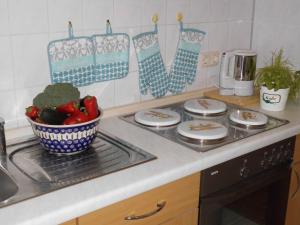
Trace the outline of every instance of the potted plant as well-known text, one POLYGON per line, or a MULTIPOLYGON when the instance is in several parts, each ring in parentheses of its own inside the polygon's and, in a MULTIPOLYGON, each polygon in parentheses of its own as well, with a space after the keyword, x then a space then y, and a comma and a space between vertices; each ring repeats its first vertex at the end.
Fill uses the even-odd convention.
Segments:
POLYGON ((280 111, 284 110, 288 97, 292 98, 296 98, 300 89, 300 79, 299 73, 295 72, 292 65, 288 60, 283 57, 283 48, 278 52, 273 52, 270 64, 269 64, 262 68, 258 69, 257 75, 255 79, 255 85, 260 87, 260 104, 262 109, 272 111, 280 111))

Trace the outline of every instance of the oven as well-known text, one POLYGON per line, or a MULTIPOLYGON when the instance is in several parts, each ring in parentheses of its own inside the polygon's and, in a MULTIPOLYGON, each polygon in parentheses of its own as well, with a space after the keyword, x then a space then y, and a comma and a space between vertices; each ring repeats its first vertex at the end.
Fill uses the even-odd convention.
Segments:
POLYGON ((201 181, 199 216, 199 225, 284 225, 291 171, 290 165, 292 160, 295 142, 295 136, 257 150, 255 151, 207 169, 202 172, 201 181))

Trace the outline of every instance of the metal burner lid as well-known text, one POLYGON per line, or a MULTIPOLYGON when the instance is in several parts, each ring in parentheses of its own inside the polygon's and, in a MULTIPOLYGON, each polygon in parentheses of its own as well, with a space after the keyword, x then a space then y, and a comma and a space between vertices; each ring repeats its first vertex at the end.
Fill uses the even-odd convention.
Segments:
POLYGON ((212 114, 217 114, 225 112, 227 108, 226 104, 220 101, 211 99, 193 99, 184 103, 184 108, 188 111, 195 113, 207 115, 212 114))
POLYGON ((141 124, 149 126, 170 126, 179 123, 181 120, 180 114, 174 111, 169 110, 165 109, 150 109, 146 110, 140 111, 135 114, 135 121, 141 124))
POLYGON ((267 116, 261 113, 252 111, 250 110, 238 110, 240 109, 236 110, 230 114, 230 120, 236 123, 244 125, 257 126, 259 126, 267 124, 268 120, 267 116))
POLYGON ((177 132, 182 135, 189 138, 205 140, 214 140, 223 138, 227 136, 228 130, 224 125, 215 122, 202 120, 191 120, 193 121, 188 121, 180 123, 177 128, 177 132))

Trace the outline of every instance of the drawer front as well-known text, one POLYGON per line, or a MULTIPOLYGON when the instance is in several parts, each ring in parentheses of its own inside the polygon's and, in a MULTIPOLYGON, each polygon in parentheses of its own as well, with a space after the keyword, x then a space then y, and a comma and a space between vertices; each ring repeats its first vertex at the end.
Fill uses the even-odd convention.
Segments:
POLYGON ((195 174, 170 183, 128 199, 104 208, 78 218, 78 225, 123 225, 131 224, 135 225, 148 224, 154 225, 175 217, 188 209, 198 207, 200 184, 200 173, 195 174))

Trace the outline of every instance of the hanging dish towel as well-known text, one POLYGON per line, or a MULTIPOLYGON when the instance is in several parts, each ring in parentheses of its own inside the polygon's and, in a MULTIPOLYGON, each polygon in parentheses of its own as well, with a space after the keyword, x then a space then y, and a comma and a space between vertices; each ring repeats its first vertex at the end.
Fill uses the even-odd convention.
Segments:
POLYGON ((73 30, 71 22, 70 21, 68 29, 69 33, 69 38, 65 39, 56 40, 49 43, 47 48, 48 52, 48 57, 50 69, 51 79, 51 83, 71 83, 75 86, 83 86, 88 85, 94 82, 93 68, 94 62, 94 57, 92 40, 88 37, 74 37, 73 30))
POLYGON ((108 19, 107 23, 106 34, 98 35, 93 35, 92 38, 95 50, 95 68, 94 72, 95 76, 95 81, 98 82, 103 81, 123 78, 123 77, 127 76, 129 69, 129 58, 130 40, 128 34, 122 33, 112 33, 111 25, 108 19))
POLYGON ((181 92, 185 88, 186 84, 191 84, 194 82, 197 70, 198 60, 199 55, 202 42, 206 33, 200 30, 195 29, 191 28, 184 28, 180 17, 179 21, 180 23, 180 32, 179 39, 175 56, 175 58, 171 66, 169 77, 170 77, 169 91, 176 94, 181 92))
POLYGON ((139 73, 139 79, 140 91, 143 95, 147 94, 149 88, 151 93, 154 97, 161 97, 165 95, 168 90, 168 81, 169 83, 168 77, 162 58, 159 45, 157 31, 157 25, 155 22, 155 31, 151 32, 142 33, 132 38, 136 52, 137 57, 138 61, 139 73))

